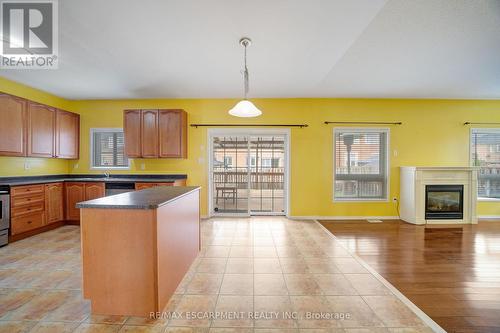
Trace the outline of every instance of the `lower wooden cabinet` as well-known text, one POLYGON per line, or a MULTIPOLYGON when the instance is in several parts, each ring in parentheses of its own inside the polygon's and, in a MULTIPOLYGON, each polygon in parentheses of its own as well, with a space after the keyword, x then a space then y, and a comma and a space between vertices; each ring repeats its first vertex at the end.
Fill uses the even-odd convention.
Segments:
POLYGON ((44 193, 45 189, 43 184, 36 184, 38 185, 16 186, 11 188, 11 203, 10 207, 11 213, 11 235, 15 235, 39 228, 43 226, 45 222, 45 210, 44 193))
POLYGON ((46 224, 57 222, 64 220, 64 201, 63 182, 55 183, 45 184, 45 210, 46 224))
POLYGON ((101 183, 85 183, 85 200, 90 200, 103 197, 105 196, 105 183, 99 182, 101 183))
POLYGON ((105 182, 66 182, 65 185, 66 209, 66 220, 73 221, 80 221, 80 210, 74 206, 79 202, 99 198, 105 196, 105 182))
POLYGON ((159 186, 174 186, 174 183, 135 183, 135 190, 140 190, 149 188, 159 186))

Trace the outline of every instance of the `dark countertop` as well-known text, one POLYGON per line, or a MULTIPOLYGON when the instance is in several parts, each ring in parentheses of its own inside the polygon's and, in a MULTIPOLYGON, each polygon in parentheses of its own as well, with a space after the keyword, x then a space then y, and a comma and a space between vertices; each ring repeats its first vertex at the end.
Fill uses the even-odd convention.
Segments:
POLYGON ((186 187, 166 186, 157 187, 114 195, 77 203, 76 208, 91 208, 114 209, 155 209, 162 206, 183 196, 194 191, 198 191, 201 187, 193 186, 186 187))
POLYGON ((118 183, 145 182, 175 182, 175 180, 186 179, 187 175, 113 175, 109 177, 98 174, 94 175, 57 175, 37 176, 15 177, 0 177, 0 186, 14 186, 60 182, 95 182, 118 183))

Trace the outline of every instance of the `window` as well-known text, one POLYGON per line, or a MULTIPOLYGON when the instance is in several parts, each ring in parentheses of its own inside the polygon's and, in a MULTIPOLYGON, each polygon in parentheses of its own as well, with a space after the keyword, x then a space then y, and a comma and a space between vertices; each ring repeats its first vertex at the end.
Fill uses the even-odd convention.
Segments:
POLYGON ((387 200, 388 188, 388 149, 389 133, 388 129, 354 128, 336 128, 334 131, 334 201, 340 201, 387 200))
POLYGON ((111 129, 91 128, 91 168, 114 169, 129 169, 129 162, 125 155, 124 146, 124 135, 122 129, 111 129))
POLYGON ((478 176, 478 196, 485 198, 500 198, 500 152, 498 148, 500 145, 500 129, 472 129, 471 134, 471 165, 479 167, 478 176))

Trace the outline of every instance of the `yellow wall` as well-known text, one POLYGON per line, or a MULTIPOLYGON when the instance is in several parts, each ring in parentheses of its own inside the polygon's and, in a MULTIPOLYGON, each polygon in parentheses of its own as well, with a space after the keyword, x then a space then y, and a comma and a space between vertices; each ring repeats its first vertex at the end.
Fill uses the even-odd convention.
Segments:
MULTIPOLYGON (((254 101, 265 112, 260 118, 246 120, 237 119, 228 115, 227 110, 234 105, 235 100, 206 100, 130 100, 108 101, 75 101, 72 105, 73 110, 81 114, 82 143, 80 160, 70 164, 70 172, 79 173, 93 172, 89 169, 89 128, 94 127, 122 127, 122 110, 126 108, 184 108, 189 114, 189 123, 233 123, 237 122, 260 123, 308 123, 308 129, 291 129, 291 216, 397 216, 395 204, 391 202, 381 203, 332 203, 332 126, 323 125, 324 120, 341 121, 403 121, 403 126, 390 126, 391 135, 390 196, 398 196, 399 182, 399 166, 406 165, 429 166, 467 166, 469 162, 469 127, 462 124, 466 121, 500 121, 500 101, 401 100, 349 99, 263 99, 254 101)), ((131 170, 135 173, 188 173, 189 184, 207 186, 207 129, 189 127, 188 160, 165 159, 157 160, 141 159, 133 160, 131 170), (199 164, 199 157, 205 158, 205 163, 199 164), (145 171, 139 169, 142 162, 145 166, 145 171)), ((480 202, 480 215, 500 215, 500 204, 480 202)), ((206 214, 206 192, 203 190, 203 214, 206 214)))
MULTIPOLYGON (((399 166, 407 165, 426 166, 467 166, 469 162, 469 127, 462 124, 466 121, 485 122, 500 121, 500 101, 450 100, 399 100, 377 99, 258 99, 253 101, 264 111, 262 116, 255 119, 238 119, 228 115, 227 110, 235 104, 235 100, 210 99, 196 100, 159 100, 67 101, 56 99, 54 103, 81 114, 81 136, 80 161, 61 162, 61 171, 67 162, 70 173, 94 173, 89 168, 89 130, 93 127, 121 127, 123 108, 184 108, 189 114, 188 123, 308 123, 308 128, 291 130, 291 216, 397 216, 395 203, 389 202, 359 203, 332 203, 332 125, 324 125, 322 121, 403 121, 403 126, 390 126, 390 197, 399 196, 399 166)), ((114 173, 187 173, 189 185, 202 185, 202 213, 207 214, 207 128, 189 128, 188 159, 133 159, 131 169, 114 173), (139 169, 143 162, 145 170, 139 169), (199 164, 199 157, 205 160, 199 164)), ((479 202, 479 215, 500 215, 500 203, 479 202)), ((0 176, 20 173, 12 169, 14 158, 0 158, 0 176)), ((42 93, 25 88, 14 87, 11 91, 23 91, 29 99, 31 93, 39 98, 49 98, 42 93)), ((44 171, 58 173, 55 167, 47 165, 44 171)), ((0 80, 0 90, 10 92, 3 89, 4 82, 0 80)))
MULTIPOLYGON (((68 172, 68 161, 58 159, 36 158, 12 157, 4 157, 0 156, 0 176, 29 176, 33 175, 64 174, 68 172), (29 169, 25 171, 25 163, 29 163, 29 169)), ((0 77, 0 92, 2 92, 29 99, 33 101, 45 104, 64 109, 68 107, 69 101, 47 93, 0 77)))

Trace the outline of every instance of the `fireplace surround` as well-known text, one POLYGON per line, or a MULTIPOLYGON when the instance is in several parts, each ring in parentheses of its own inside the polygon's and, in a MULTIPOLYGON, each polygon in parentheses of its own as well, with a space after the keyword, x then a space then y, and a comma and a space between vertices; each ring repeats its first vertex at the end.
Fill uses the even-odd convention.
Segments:
POLYGON ((471 167, 401 167, 400 172, 400 218, 407 222, 415 224, 477 224, 476 208, 477 202, 477 168, 471 167))

